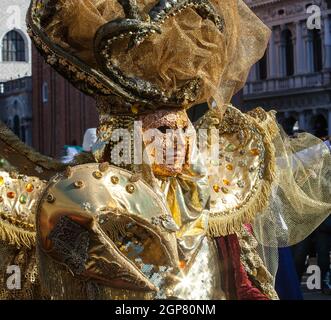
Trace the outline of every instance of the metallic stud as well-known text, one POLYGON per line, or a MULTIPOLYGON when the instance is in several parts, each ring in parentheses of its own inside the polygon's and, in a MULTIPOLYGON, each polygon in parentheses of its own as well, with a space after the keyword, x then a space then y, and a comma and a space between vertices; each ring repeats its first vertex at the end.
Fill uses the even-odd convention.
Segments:
POLYGON ((131 194, 133 194, 135 191, 135 186, 132 184, 128 184, 126 187, 126 191, 131 194))
POLYGON ((93 174, 93 176, 97 179, 101 179, 103 176, 102 172, 98 171, 95 171, 93 174))
POLYGON ((55 198, 53 194, 48 194, 47 197, 47 202, 50 203, 54 203, 56 199, 55 198))
POLYGON ((101 163, 99 166, 100 173, 101 172, 105 172, 109 170, 110 166, 108 162, 103 162, 105 163, 101 163))
POLYGON ((76 189, 80 189, 84 187, 84 185, 83 181, 78 181, 74 182, 74 185, 76 189))
POLYGON ((111 178, 111 182, 115 185, 117 185, 119 182, 119 177, 115 176, 112 176, 111 178))
POLYGON ((213 187, 213 190, 217 193, 221 192, 220 191, 220 186, 217 184, 216 183, 213 187))

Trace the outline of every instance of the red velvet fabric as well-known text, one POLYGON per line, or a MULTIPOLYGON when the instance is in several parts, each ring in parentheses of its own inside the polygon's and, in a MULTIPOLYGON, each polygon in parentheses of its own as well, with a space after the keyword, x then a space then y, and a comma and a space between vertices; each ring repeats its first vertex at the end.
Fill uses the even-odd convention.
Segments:
POLYGON ((230 235, 225 237, 215 238, 218 246, 221 261, 222 281, 223 288, 229 300, 270 300, 267 296, 262 293, 258 288, 254 287, 247 274, 240 260, 240 247, 238 239, 236 235, 230 235))

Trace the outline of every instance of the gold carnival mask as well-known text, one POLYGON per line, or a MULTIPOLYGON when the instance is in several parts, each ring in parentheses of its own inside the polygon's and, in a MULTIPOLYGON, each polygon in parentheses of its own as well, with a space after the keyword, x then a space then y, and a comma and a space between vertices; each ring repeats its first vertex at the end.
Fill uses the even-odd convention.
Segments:
POLYGON ((179 110, 165 109, 163 110, 159 110, 154 113, 145 115, 140 117, 142 124, 145 145, 153 171, 156 176, 175 176, 183 171, 183 167, 188 163, 189 143, 190 139, 187 135, 190 122, 186 113, 184 110, 179 110))

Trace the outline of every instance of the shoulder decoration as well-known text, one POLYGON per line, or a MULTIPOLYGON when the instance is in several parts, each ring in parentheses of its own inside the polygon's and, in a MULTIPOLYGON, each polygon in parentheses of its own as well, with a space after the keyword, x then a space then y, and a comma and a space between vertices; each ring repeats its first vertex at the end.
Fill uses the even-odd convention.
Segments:
POLYGON ((219 161, 209 163, 209 169, 211 193, 211 214, 209 224, 209 234, 213 236, 225 236, 236 232, 241 229, 243 224, 252 222, 255 216, 261 212, 268 204, 272 185, 275 180, 275 152, 272 140, 276 134, 278 129, 273 112, 268 113, 259 108, 248 114, 244 114, 229 104, 222 120, 213 114, 213 109, 197 122, 197 129, 208 129, 208 143, 210 148, 214 141, 219 141, 219 161))

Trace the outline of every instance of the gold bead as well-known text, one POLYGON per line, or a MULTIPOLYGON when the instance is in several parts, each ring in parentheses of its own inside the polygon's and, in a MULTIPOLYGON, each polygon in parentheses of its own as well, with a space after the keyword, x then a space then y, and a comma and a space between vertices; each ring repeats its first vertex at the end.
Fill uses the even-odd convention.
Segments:
POLYGON ((231 182, 229 180, 225 179, 223 179, 223 184, 227 186, 230 186, 231 182))
POLYGON ((217 184, 216 183, 213 187, 213 190, 217 193, 221 192, 220 191, 220 186, 217 184))
POLYGON ((5 182, 5 181, 4 177, 0 176, 0 186, 2 186, 5 182))
POLYGON ((96 179, 100 179, 104 176, 103 175, 100 171, 95 171, 93 174, 93 175, 96 179))
POLYGON ((126 187, 126 191, 131 194, 133 194, 135 191, 135 186, 132 184, 128 184, 126 187))
POLYGON ((119 178, 116 176, 112 176, 111 178, 111 182, 116 185, 117 184, 119 183, 119 178))

